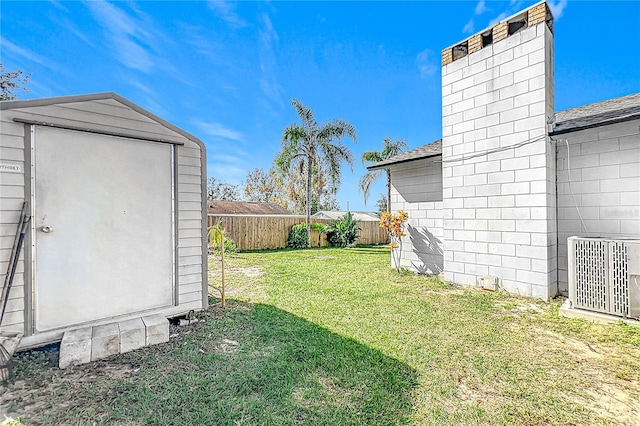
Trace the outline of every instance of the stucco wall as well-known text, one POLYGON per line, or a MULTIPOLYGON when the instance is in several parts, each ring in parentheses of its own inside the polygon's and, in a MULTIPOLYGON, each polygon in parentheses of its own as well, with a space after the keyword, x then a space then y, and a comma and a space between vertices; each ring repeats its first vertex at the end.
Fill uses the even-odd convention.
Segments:
POLYGON ((558 273, 559 289, 562 294, 567 294, 567 238, 571 236, 594 236, 631 237, 640 238, 640 119, 629 122, 617 124, 560 135, 553 137, 557 142, 557 174, 558 256, 558 273), (584 227, 580 220, 578 210, 584 222, 584 227), (569 157, 565 140, 569 146, 569 157), (569 183, 569 165, 571 170, 569 183))
POLYGON ((440 156, 412 161, 395 165, 391 169, 392 182, 391 195, 391 210, 394 214, 401 210, 407 211, 409 216, 407 227, 407 236, 403 238, 400 266, 425 274, 439 274, 443 269, 442 228, 442 172, 440 156))

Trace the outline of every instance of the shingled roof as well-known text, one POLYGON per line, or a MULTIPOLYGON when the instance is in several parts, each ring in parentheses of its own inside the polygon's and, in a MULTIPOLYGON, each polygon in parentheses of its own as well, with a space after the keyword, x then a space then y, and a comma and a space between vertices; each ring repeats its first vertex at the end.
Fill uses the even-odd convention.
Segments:
MULTIPOLYGON (((552 136, 636 119, 640 119, 640 92, 625 96, 583 106, 558 112, 548 121, 552 128, 548 135, 552 136)), ((367 169, 371 171, 386 168, 391 165, 436 156, 442 154, 442 141, 438 140, 431 143, 371 165, 367 169)))
POLYGON ((388 159, 378 162, 366 168, 371 171, 378 170, 395 164, 441 155, 442 153, 442 140, 438 140, 420 147, 397 155, 388 159))
POLYGON ((224 201, 216 200, 207 200, 208 214, 259 214, 282 215, 291 215, 292 213, 282 206, 275 203, 261 202, 224 201))
POLYGON ((640 93, 629 95, 583 106, 558 112, 552 117, 549 123, 553 126, 549 134, 552 136, 575 131, 617 123, 640 118, 640 93))

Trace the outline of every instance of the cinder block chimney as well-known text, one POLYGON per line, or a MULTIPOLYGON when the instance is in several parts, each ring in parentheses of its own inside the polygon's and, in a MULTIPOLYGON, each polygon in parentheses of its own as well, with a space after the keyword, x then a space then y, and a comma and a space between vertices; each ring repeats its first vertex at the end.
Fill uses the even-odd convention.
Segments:
POLYGON ((557 241, 556 218, 555 151, 547 135, 546 123, 554 112, 553 57, 553 18, 545 2, 541 2, 461 42, 442 51, 443 149, 444 275, 448 281, 468 285, 495 283, 512 293, 545 299, 552 297, 557 293, 557 241))

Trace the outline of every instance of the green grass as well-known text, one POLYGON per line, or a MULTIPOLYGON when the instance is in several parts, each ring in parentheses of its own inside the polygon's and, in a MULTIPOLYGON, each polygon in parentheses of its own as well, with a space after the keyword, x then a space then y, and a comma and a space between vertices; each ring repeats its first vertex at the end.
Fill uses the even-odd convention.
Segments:
MULTIPOLYGON (((22 418, 25 424, 115 424, 378 425, 409 424, 423 425, 548 424, 640 424, 640 328, 620 324, 605 326, 557 317, 559 302, 543 303, 496 293, 453 287, 427 277, 396 273, 390 266, 387 248, 366 247, 354 249, 325 249, 240 253, 227 258, 227 286, 230 303, 225 312, 215 306, 199 316, 202 322, 188 327, 172 327, 173 336, 169 343, 62 371, 51 367, 56 357, 36 353, 15 358, 15 380, 0 397, 0 413, 22 418)), ((219 280, 219 261, 210 257, 210 283, 216 288, 219 280)))

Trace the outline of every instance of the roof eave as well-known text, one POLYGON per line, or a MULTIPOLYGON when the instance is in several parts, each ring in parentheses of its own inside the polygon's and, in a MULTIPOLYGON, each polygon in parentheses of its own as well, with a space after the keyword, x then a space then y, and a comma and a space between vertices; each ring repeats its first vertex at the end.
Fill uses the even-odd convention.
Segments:
POLYGON ((376 163, 371 166, 367 167, 367 171, 374 171, 383 169, 387 169, 391 166, 395 165, 414 161, 418 161, 423 159, 435 157, 443 155, 440 153, 433 153, 433 154, 421 156, 420 157, 405 159, 388 163, 382 163, 384 164, 376 163))
POLYGON ((586 125, 570 127, 555 131, 549 132, 549 136, 555 136, 564 134, 571 133, 594 128, 601 127, 609 125, 621 123, 635 120, 640 119, 640 112, 627 116, 608 120, 596 123, 593 123, 586 125))
POLYGON ((133 110, 155 121, 165 127, 185 137, 198 145, 204 150, 206 150, 205 144, 200 139, 150 112, 138 105, 114 92, 102 92, 90 94, 65 96, 35 99, 29 100, 12 100, 0 102, 0 110, 5 110, 23 108, 28 108, 52 105, 65 103, 86 102, 113 99, 129 107, 133 110))

